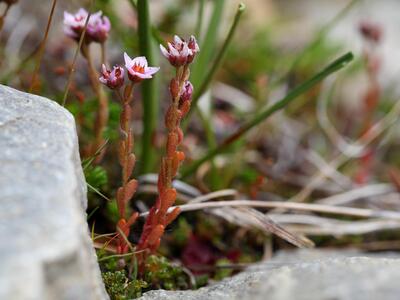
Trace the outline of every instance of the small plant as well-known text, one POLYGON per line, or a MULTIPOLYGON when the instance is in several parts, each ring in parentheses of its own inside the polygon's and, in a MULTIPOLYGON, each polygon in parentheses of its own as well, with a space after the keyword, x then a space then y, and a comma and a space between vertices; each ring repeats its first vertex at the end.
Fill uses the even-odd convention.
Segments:
POLYGON ((119 161, 121 168, 122 185, 117 191, 116 196, 116 200, 119 216, 119 220, 117 224, 117 241, 116 245, 118 254, 123 254, 129 252, 129 245, 127 239, 130 232, 130 228, 134 223, 138 217, 138 213, 134 212, 128 215, 127 210, 129 203, 135 193, 137 186, 137 181, 131 178, 137 157, 133 154, 134 138, 131 126, 131 120, 132 110, 131 106, 133 89, 135 85, 143 80, 151 78, 160 69, 157 67, 149 67, 145 57, 130 58, 127 53, 124 53, 125 65, 130 82, 123 89, 123 93, 120 91, 124 84, 124 69, 120 66, 114 66, 112 70, 108 70, 104 64, 102 66, 102 75, 98 80, 103 84, 115 91, 120 101, 121 108, 120 121, 120 138, 118 152, 119 161))
MULTIPOLYGON (((140 251, 147 250, 151 253, 155 253, 160 244, 160 240, 166 228, 178 215, 180 211, 179 208, 175 208, 171 211, 168 210, 175 202, 177 194, 176 190, 172 185, 172 181, 178 171, 179 166, 184 159, 184 153, 178 150, 178 148, 183 139, 183 132, 180 127, 181 121, 189 111, 193 92, 193 87, 189 80, 190 72, 189 66, 192 62, 199 49, 196 40, 193 36, 187 42, 175 35, 173 43, 168 43, 168 51, 162 44, 160 47, 163 54, 169 61, 176 71, 176 76, 170 81, 169 90, 171 97, 171 103, 165 115, 165 126, 168 131, 166 145, 166 155, 162 158, 158 178, 158 198, 154 206, 150 209, 137 249, 140 251)), ((138 253, 140 270, 143 271, 143 263, 145 260, 147 252, 138 253)))

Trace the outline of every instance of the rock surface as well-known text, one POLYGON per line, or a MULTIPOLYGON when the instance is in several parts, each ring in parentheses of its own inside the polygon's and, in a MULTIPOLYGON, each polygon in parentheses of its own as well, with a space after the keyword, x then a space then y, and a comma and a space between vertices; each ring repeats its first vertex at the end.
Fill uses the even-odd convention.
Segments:
POLYGON ((54 102, 44 98, 25 93, 0 85, 0 299, 26 300, 66 299, 107 299, 89 234, 84 211, 86 206, 86 187, 78 151, 78 144, 74 120, 71 114, 54 102))
POLYGON ((219 300, 233 299, 276 300, 373 300, 377 299, 394 300, 399 299, 400 289, 398 283, 400 279, 400 258, 396 256, 389 256, 385 258, 376 256, 363 257, 356 253, 327 252, 312 250, 300 250, 293 253, 280 253, 267 263, 261 264, 235 276, 209 287, 205 287, 195 291, 184 291, 176 292, 159 290, 146 293, 140 300, 204 300, 208 299, 219 300))

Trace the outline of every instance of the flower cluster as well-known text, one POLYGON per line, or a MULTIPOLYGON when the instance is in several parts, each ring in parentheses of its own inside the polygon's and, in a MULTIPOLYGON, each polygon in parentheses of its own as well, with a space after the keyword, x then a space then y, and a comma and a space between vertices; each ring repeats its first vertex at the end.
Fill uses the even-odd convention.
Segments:
MULTIPOLYGON (((87 27, 85 38, 85 43, 95 42, 100 43, 104 43, 108 37, 111 27, 111 23, 107 16, 103 16, 102 12, 98 11, 90 16, 87 27)), ((89 15, 85 9, 80 8, 77 13, 73 14, 64 11, 64 31, 66 35, 78 41, 80 38, 85 26, 86 21, 89 15)))
MULTIPOLYGON (((159 71, 160 67, 149 67, 146 57, 138 57, 131 59, 127 53, 124 53, 125 67, 127 71, 129 79, 134 83, 140 82, 145 79, 151 79, 153 75, 159 71)), ((124 69, 120 66, 114 66, 112 70, 108 70, 103 63, 102 68, 101 76, 99 79, 100 82, 105 85, 111 89, 117 89, 123 86, 124 82, 124 69)))
POLYGON ((98 80, 103 84, 107 86, 111 89, 117 89, 121 87, 124 83, 124 70, 121 66, 115 66, 114 65, 113 70, 108 70, 104 64, 102 66, 101 76, 98 80))
MULTIPOLYGON (((137 257, 141 270, 147 254, 140 250, 147 250, 154 253, 158 248, 166 227, 180 214, 179 208, 169 211, 174 204, 178 194, 172 185, 172 180, 177 174, 180 165, 186 156, 178 149, 183 140, 183 133, 180 127, 181 120, 189 111, 193 93, 193 86, 189 80, 190 73, 189 66, 199 51, 199 47, 193 35, 187 42, 175 35, 173 43, 168 43, 168 50, 160 46, 162 53, 176 69, 176 76, 171 80, 169 88, 172 101, 165 115, 165 125, 167 129, 166 154, 162 159, 158 180, 158 192, 159 196, 155 204, 150 210, 136 249, 141 253, 137 257)), ((130 217, 126 218, 126 206, 136 190, 137 183, 135 179, 130 179, 135 161, 135 157, 131 151, 133 147, 133 135, 130 127, 131 119, 130 96, 132 92, 133 85, 146 79, 151 79, 155 73, 159 71, 159 67, 150 67, 145 57, 130 58, 128 54, 124 52, 125 69, 131 84, 126 86, 122 95, 120 91, 124 84, 124 69, 120 66, 114 66, 111 71, 103 65, 99 81, 103 84, 116 91, 121 101, 122 109, 120 118, 121 130, 124 134, 120 138, 119 156, 122 169, 123 184, 118 190, 116 198, 120 218, 117 227, 125 237, 129 235, 130 227, 139 215, 134 212, 130 217)), ((117 253, 124 253, 128 251, 128 247, 122 235, 118 235, 117 242, 117 253)))
POLYGON ((173 42, 168 44, 168 50, 161 44, 160 47, 162 53, 169 61, 173 66, 177 67, 182 66, 188 64, 192 62, 195 56, 199 51, 199 47, 196 40, 194 36, 191 36, 188 42, 184 40, 177 36, 175 36, 173 42))

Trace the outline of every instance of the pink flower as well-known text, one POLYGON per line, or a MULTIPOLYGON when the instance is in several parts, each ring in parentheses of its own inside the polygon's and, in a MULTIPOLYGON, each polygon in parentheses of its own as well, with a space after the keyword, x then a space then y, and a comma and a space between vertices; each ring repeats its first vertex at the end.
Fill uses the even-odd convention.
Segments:
POLYGON ((131 81, 135 82, 139 82, 145 79, 150 79, 155 73, 159 71, 160 67, 149 67, 148 64, 147 59, 143 56, 132 59, 126 54, 128 53, 124 53, 125 65, 126 68, 128 72, 128 76, 131 81))
MULTIPOLYGON (((93 42, 91 41, 102 43, 107 39, 109 32, 111 28, 111 24, 109 20, 106 16, 103 16, 101 10, 99 12, 92 14, 87 25, 86 42, 93 42)), ((82 8, 75 14, 71 14, 67 12, 64 12, 64 31, 66 35, 78 41, 83 31, 88 16, 88 12, 82 8)))
POLYGON ((86 20, 88 15, 87 11, 85 9, 81 8, 75 15, 69 13, 65 11, 64 14, 64 31, 66 35, 78 41, 85 25, 86 20))
POLYGON ((122 67, 118 66, 114 66, 112 71, 107 69, 105 65, 103 63, 102 68, 102 75, 99 79, 100 82, 105 85, 111 89, 116 89, 121 87, 124 83, 124 70, 122 67))
POLYGON ((200 50, 195 37, 192 35, 189 40, 188 45, 189 48, 191 52, 189 56, 188 57, 188 63, 191 63, 193 60, 195 56, 200 50))
POLYGON ((168 50, 161 44, 160 47, 162 53, 169 61, 173 66, 178 67, 192 62, 195 56, 199 51, 199 47, 196 40, 194 36, 191 36, 188 42, 175 35, 173 43, 168 43, 168 50))
POLYGON ((91 37, 93 41, 100 43, 104 43, 108 37, 108 35, 111 29, 111 24, 109 18, 105 16, 102 16, 102 12, 100 11, 92 15, 89 21, 87 29, 87 34, 91 37))

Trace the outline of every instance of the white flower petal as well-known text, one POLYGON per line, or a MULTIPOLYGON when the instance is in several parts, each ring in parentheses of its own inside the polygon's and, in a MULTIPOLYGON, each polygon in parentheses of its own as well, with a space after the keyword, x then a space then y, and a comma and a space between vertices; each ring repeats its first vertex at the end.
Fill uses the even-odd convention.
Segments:
POLYGON ((166 48, 162 45, 160 43, 160 49, 163 55, 167 58, 169 58, 169 53, 166 48))
POLYGON ((124 56, 125 64, 126 68, 129 69, 133 66, 133 62, 132 60, 126 52, 124 52, 124 56))
POLYGON ((158 67, 149 67, 145 69, 145 74, 150 75, 152 75, 158 72, 160 68, 158 67))
POLYGON ((174 38, 174 42, 178 44, 182 44, 183 42, 181 38, 179 36, 175 35, 174 38))

